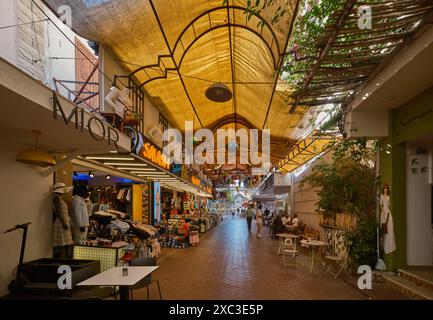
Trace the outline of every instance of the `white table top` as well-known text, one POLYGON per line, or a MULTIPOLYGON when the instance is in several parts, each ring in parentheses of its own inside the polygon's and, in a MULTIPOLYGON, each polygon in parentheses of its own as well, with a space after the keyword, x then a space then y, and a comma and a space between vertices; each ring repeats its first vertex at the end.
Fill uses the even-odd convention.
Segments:
POLYGON ((294 234, 286 233, 280 233, 275 235, 279 237, 290 238, 298 238, 300 237, 294 234))
POLYGON ((134 285, 158 268, 158 266, 128 266, 128 276, 124 276, 122 271, 123 267, 114 267, 90 278, 76 285, 79 286, 132 286, 134 285))
POLYGON ((314 246, 325 246, 329 245, 328 243, 316 240, 301 240, 301 244, 305 245, 314 246))

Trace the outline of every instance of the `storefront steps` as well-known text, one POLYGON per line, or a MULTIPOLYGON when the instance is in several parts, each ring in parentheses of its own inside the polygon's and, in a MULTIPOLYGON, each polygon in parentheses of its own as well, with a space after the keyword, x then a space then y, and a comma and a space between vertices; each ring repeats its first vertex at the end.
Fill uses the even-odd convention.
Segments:
POLYGON ((427 300, 433 300, 433 267, 413 267, 406 269, 398 269, 398 275, 390 274, 385 274, 384 278, 386 285, 398 290, 411 298, 427 300))

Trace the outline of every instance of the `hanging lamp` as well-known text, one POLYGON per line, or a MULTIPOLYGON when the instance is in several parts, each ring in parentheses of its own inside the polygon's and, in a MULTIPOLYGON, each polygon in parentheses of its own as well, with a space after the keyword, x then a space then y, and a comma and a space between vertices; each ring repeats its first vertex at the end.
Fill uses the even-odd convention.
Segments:
POLYGON ((16 161, 22 162, 27 164, 36 165, 41 167, 45 167, 54 166, 56 163, 53 155, 48 152, 44 150, 39 149, 38 144, 38 137, 43 133, 37 130, 32 130, 32 132, 35 137, 35 149, 24 150, 17 155, 16 161))
POLYGON ((222 102, 226 102, 232 99, 232 94, 231 90, 224 84, 219 82, 211 85, 209 87, 206 91, 205 94, 208 99, 212 101, 222 103, 222 102))

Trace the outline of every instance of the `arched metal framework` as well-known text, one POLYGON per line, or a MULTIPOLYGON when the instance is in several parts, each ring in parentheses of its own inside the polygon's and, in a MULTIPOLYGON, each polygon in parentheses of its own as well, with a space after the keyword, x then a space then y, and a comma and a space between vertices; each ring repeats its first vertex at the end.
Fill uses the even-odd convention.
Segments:
POLYGON ((130 79, 142 71, 148 79, 139 84, 140 88, 155 80, 162 79, 166 79, 170 71, 175 71, 180 73, 180 69, 183 61, 189 50, 204 36, 209 33, 222 28, 240 28, 249 31, 261 40, 267 48, 272 59, 274 70, 277 70, 280 62, 280 58, 282 54, 276 35, 269 23, 260 15, 255 16, 264 24, 259 33, 255 27, 248 26, 248 19, 246 18, 244 23, 233 23, 229 21, 225 23, 221 24, 212 21, 212 13, 224 10, 228 12, 240 11, 244 12, 246 9, 245 7, 228 5, 212 8, 202 13, 192 20, 182 31, 176 41, 172 50, 169 45, 167 40, 167 45, 171 55, 162 55, 157 58, 159 63, 140 67, 129 74, 130 79), (208 15, 209 27, 198 34, 195 25, 199 20, 208 15), (263 30, 268 30, 272 39, 270 44, 263 36, 263 30), (193 40, 188 42, 185 36, 190 29, 194 35, 193 40), (166 67, 173 65, 174 63, 174 67, 166 67))

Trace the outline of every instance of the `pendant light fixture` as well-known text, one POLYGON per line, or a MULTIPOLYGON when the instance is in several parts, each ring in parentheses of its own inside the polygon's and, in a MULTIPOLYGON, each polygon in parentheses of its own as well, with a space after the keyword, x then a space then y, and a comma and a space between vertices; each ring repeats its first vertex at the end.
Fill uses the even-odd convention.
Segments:
POLYGON ((16 159, 17 161, 33 165, 36 165, 41 167, 45 167, 54 166, 56 163, 53 155, 48 152, 44 150, 39 149, 38 144, 38 138, 43 132, 36 130, 32 130, 32 132, 35 137, 35 149, 25 150, 19 153, 16 159))
POLYGON ((211 85, 209 87, 206 91, 205 94, 208 99, 212 101, 222 103, 222 102, 226 102, 232 99, 232 94, 231 90, 224 84, 219 82, 211 85))

